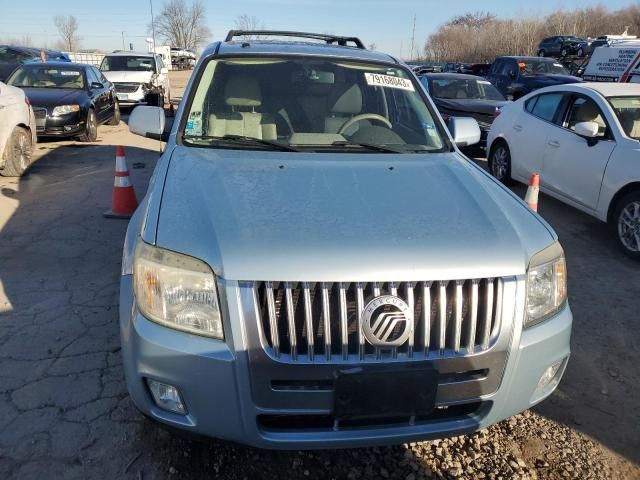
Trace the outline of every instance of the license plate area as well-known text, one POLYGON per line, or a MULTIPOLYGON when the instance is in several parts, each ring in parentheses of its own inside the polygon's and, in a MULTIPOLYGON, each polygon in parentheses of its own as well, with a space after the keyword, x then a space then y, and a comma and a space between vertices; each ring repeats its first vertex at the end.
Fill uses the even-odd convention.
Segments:
POLYGON ((125 101, 129 99, 129 95, 127 94, 121 93, 117 93, 116 95, 119 101, 125 101))
POLYGON ((435 402, 438 384, 438 372, 432 368, 407 368, 371 369, 355 368, 337 372, 334 391, 333 417, 338 420, 352 420, 368 418, 412 416, 429 415, 435 407, 435 402))

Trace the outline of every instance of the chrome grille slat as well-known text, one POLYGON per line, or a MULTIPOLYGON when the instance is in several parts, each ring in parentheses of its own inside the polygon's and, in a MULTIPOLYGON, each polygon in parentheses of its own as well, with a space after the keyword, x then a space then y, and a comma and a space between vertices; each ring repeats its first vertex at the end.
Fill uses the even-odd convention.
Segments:
POLYGON ((460 350, 460 348, 462 329, 462 320, 463 298, 463 282, 457 280, 456 284, 455 303, 454 344, 454 350, 457 354, 460 350))
POLYGON ((322 308, 324 324, 324 333, 325 355, 326 359, 329 360, 331 359, 331 331, 330 316, 329 295, 329 291, 326 283, 322 283, 321 290, 322 288, 322 308))
POLYGON ((273 351, 276 358, 279 357, 280 352, 279 349, 279 339, 276 315, 275 310, 275 302, 273 294, 273 285, 271 282, 267 282, 266 285, 267 305, 270 327, 271 339, 273 351))
POLYGON ((310 361, 314 360, 315 347, 314 340, 313 315, 311 301, 309 284, 305 282, 303 285, 303 294, 305 318, 305 322, 307 343, 307 354, 310 361))
POLYGON ((292 359, 295 360, 297 359, 297 346, 296 327, 295 323, 291 284, 285 282, 285 288, 286 310, 288 326, 289 338, 291 354, 292 359))
MULTIPOLYGON (((262 335, 264 349, 275 359, 285 362, 346 362, 401 361, 460 356, 482 353, 494 345, 499 336, 502 310, 503 282, 502 278, 478 278, 470 279, 409 282, 252 282, 258 309, 257 316, 262 335), (373 298, 384 295, 394 295, 404 300, 413 315, 413 323, 409 328, 407 340, 401 345, 382 347, 370 345, 363 334, 364 308, 373 298)), ((385 325, 378 334, 382 337, 391 334, 390 328, 402 328, 385 325)), ((372 331, 382 326, 375 313, 371 320, 372 331)))
POLYGON ((348 359, 348 335, 347 312, 346 289, 344 282, 338 285, 339 296, 340 316, 341 346, 343 359, 348 359))
POLYGON ((470 313, 470 324, 469 328, 468 337, 467 347, 468 351, 472 353, 474 351, 475 345, 478 311, 478 279, 472 280, 471 289, 472 287, 470 302, 471 300, 470 313))

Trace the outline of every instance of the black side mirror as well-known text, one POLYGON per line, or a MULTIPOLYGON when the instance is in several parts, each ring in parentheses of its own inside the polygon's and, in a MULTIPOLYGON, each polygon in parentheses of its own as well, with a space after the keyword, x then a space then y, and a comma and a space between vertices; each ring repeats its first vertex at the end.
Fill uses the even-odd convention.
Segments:
POLYGON ((102 83, 98 82, 92 82, 91 85, 91 89, 100 89, 104 88, 104 85, 102 83))

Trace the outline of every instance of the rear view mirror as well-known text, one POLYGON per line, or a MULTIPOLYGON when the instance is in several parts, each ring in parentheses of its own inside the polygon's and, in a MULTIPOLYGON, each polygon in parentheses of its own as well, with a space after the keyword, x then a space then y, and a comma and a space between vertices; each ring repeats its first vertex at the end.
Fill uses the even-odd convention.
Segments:
POLYGON ((102 83, 98 82, 92 82, 91 85, 91 89, 100 89, 104 88, 104 85, 102 83))
POLYGON ((464 147, 473 145, 479 143, 481 136, 481 132, 478 123, 474 118, 466 117, 451 117, 448 123, 448 127, 455 144, 459 147, 464 147))
POLYGON ((165 114, 163 108, 151 106, 138 106, 132 111, 128 121, 129 129, 131 133, 149 138, 166 141, 166 135, 164 135, 165 123, 165 114))

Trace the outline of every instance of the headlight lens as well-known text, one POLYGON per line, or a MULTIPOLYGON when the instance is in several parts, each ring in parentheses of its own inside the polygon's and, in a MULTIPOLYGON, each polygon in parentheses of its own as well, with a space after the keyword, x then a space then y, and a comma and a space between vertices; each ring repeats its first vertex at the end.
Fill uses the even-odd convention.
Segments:
POLYGON ((561 245, 557 242, 534 256, 529 263, 527 282, 527 309, 524 327, 530 327, 542 322, 555 314, 565 305, 567 298, 567 279, 565 258, 561 245))
POLYGON ((52 111, 52 116, 57 116, 79 111, 79 105, 62 105, 60 106, 56 106, 52 111))
POLYGON ((133 263, 133 280, 136 303, 141 313, 148 319, 175 329, 219 339, 224 338, 215 278, 213 272, 207 264, 197 259, 139 242, 135 251, 133 263))

